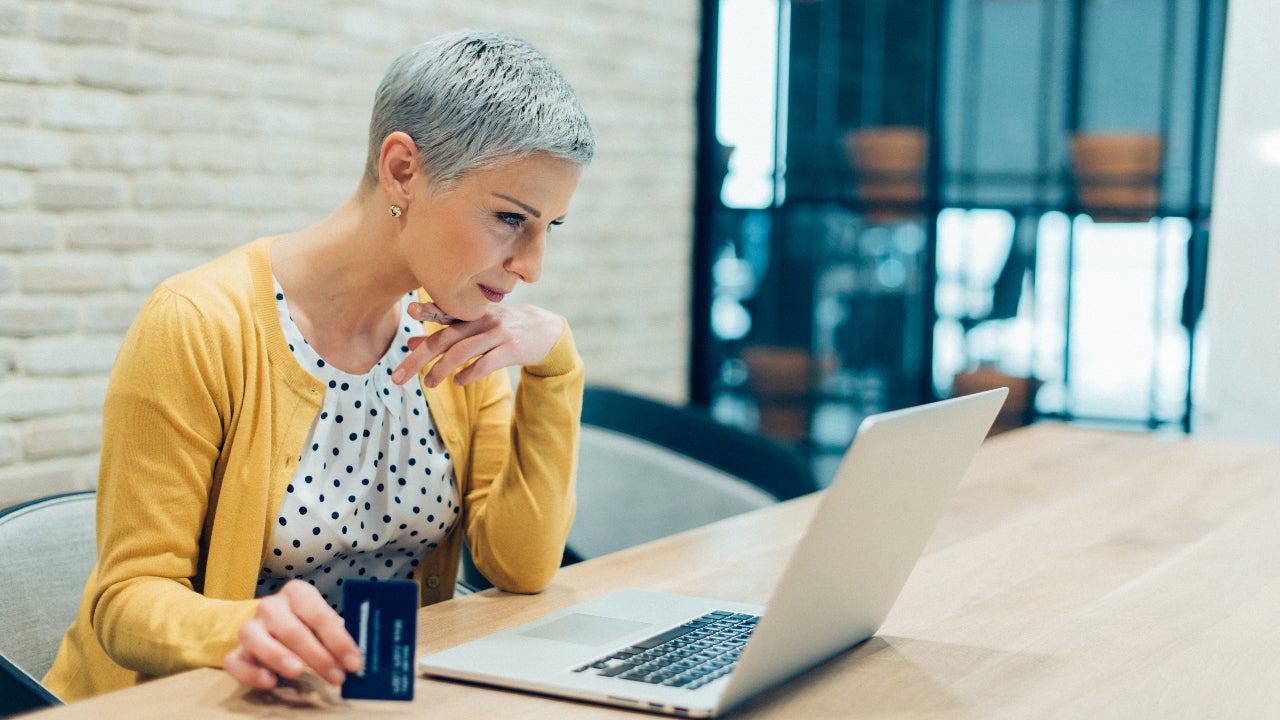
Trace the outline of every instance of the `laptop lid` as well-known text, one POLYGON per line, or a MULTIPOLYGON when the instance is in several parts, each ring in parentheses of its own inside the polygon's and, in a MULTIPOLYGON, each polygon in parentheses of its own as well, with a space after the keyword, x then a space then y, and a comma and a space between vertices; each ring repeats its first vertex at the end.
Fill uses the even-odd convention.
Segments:
POLYGON ((888 614, 952 494, 989 429, 1008 391, 1001 389, 873 416, 863 422, 766 607, 698 598, 624 590, 581 603, 532 621, 420 658, 420 667, 428 674, 685 716, 717 715, 872 636, 888 614), (731 675, 693 691, 590 675, 572 669, 584 662, 715 609, 764 614, 731 675))
POLYGON ((884 621, 907 580, 954 491, 987 434, 1008 392, 1005 387, 985 392, 870 416, 863 421, 806 533, 800 540, 737 667, 731 675, 720 706, 726 709, 871 637, 884 621))

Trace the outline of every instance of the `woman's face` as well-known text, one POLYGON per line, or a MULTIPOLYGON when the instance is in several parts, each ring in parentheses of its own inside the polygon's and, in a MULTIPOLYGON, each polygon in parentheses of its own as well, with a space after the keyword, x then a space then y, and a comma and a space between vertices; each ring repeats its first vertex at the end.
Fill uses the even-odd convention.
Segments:
POLYGON ((475 320, 486 314, 489 304, 499 302, 521 282, 531 283, 539 279, 548 230, 562 221, 579 180, 581 169, 579 164, 540 152, 526 157, 514 159, 490 169, 472 171, 450 187, 431 190, 421 172, 414 179, 423 200, 413 202, 407 213, 406 231, 401 235, 401 250, 411 273, 445 313, 461 320, 475 320))

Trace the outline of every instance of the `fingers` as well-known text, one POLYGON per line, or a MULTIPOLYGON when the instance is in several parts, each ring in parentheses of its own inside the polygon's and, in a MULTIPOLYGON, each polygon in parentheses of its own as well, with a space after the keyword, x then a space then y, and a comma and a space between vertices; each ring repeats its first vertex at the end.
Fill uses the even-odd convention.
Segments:
POLYGON ((346 630, 342 619, 325 601, 315 587, 300 581, 290 581, 278 594, 262 599, 254 618, 242 627, 239 634, 240 645, 224 658, 223 667, 244 685, 266 690, 277 685, 279 677, 298 679, 307 667, 330 683, 341 684, 347 671, 358 671, 362 664, 359 649, 346 630))
MULTIPOLYGON (((478 362, 485 362, 493 370, 511 363, 500 362, 511 353, 503 353, 500 348, 509 348, 512 341, 511 334, 499 325, 479 334, 463 337, 450 344, 439 355, 439 359, 424 378, 424 383, 429 387, 434 387, 473 358, 479 358, 478 362)), ((470 372, 470 379, 465 373, 474 369, 468 369, 454 378, 454 382, 461 385, 486 373, 470 372)))
POLYGON ((424 380, 429 387, 434 387, 469 358, 487 351, 494 346, 472 339, 482 337, 501 323, 496 316, 487 315, 477 320, 453 324, 429 335, 409 338, 410 354, 393 370, 392 381, 401 385, 417 374, 434 359, 462 344, 462 352, 472 353, 460 358, 457 353, 444 356, 424 380))
POLYGON ((448 325, 458 322, 457 319, 445 313, 435 303, 423 303, 411 302, 408 309, 410 316, 417 320, 425 322, 431 322, 444 325, 448 325))
MULTIPOLYGON (((453 382, 465 385, 503 367, 535 364, 545 357, 563 332, 563 320, 557 315, 531 305, 513 305, 493 308, 481 318, 471 321, 456 321, 424 337, 416 337, 409 340, 410 354, 393 370, 392 381, 402 385, 436 359, 440 358, 422 380, 427 387, 435 387, 452 373, 457 372, 453 382), (474 359, 474 363, 458 371, 474 359)), ((418 306, 421 312, 431 312, 431 304, 410 304, 418 306)))
MULTIPOLYGON (((459 385, 467 385, 495 371, 518 363, 512 359, 520 353, 517 348, 519 341, 513 338, 510 342, 500 343, 479 355, 474 361, 466 365, 467 357, 463 357, 455 367, 465 366, 454 375, 453 382, 459 385)), ((432 374, 438 368, 445 363, 448 353, 437 367, 432 369, 432 374)), ((441 377, 447 377, 452 370, 447 370, 441 377)))
POLYGON ((223 668, 242 685, 261 690, 268 690, 275 687, 278 683, 278 675, 255 661, 242 644, 224 657, 223 668))
MULTIPOLYGON (((435 358, 459 342, 482 332, 494 323, 491 319, 483 318, 477 321, 452 325, 427 336, 410 337, 408 341, 410 352, 392 373, 392 381, 397 384, 403 384, 416 375, 435 358)), ((437 372, 435 367, 427 380, 428 387, 433 387, 461 363, 459 362, 450 367, 438 368, 447 372, 437 372)))
MULTIPOLYGON (((327 603, 313 585, 299 581, 291 581, 284 586, 279 594, 287 603, 270 604, 268 611, 275 615, 264 619, 273 636, 306 665, 327 681, 335 684, 342 683, 347 669, 358 670, 360 661, 358 647, 346 631, 344 621, 327 603)), ((295 680, 301 673, 301 667, 295 672, 281 673, 295 680)), ((286 666, 291 670, 296 666, 290 663, 286 666)))

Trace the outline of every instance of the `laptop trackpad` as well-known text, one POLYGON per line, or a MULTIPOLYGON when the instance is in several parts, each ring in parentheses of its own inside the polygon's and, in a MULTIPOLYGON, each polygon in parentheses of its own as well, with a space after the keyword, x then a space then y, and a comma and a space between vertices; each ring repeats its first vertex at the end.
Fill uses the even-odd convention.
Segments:
POLYGON ((561 618, 524 631, 520 634, 531 637, 592 646, 608 643, 636 631, 651 626, 647 623, 580 613, 574 613, 561 618))

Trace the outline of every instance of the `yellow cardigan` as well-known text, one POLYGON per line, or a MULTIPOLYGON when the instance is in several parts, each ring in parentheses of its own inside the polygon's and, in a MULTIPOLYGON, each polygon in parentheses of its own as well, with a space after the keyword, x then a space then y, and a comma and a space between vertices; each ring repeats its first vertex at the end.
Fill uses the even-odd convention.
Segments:
MULTIPOLYGON (((64 699, 75 700, 194 667, 220 666, 223 656, 237 645, 237 631, 254 614, 256 581, 282 498, 326 388, 294 360, 277 319, 268 250, 272 238, 263 238, 162 284, 148 299, 127 334, 114 364, 104 408, 104 434, 98 485, 97 528, 98 565, 89 578, 77 618, 65 636, 45 683, 64 699)), ((567 328, 543 362, 523 369, 513 401, 507 373, 499 370, 464 388, 447 381, 423 390, 435 424, 453 460, 463 505, 460 525, 417 568, 423 605, 452 596, 463 533, 480 570, 497 586, 515 592, 537 592, 552 580, 572 518, 583 367, 567 328)))

